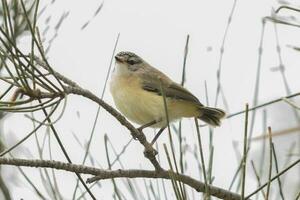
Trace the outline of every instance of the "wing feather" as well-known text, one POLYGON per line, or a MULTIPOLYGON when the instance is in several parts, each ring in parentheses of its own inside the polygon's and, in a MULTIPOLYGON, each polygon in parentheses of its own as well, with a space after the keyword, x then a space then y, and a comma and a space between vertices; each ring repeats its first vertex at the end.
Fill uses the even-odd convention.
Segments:
POLYGON ((161 83, 164 91, 167 98, 179 99, 180 100, 186 101, 197 104, 200 106, 203 106, 200 102, 197 97, 196 97, 190 92, 186 89, 180 85, 174 82, 168 77, 161 72, 156 69, 151 67, 151 72, 150 74, 148 70, 143 70, 141 75, 142 79, 141 80, 142 88, 147 91, 155 93, 158 95, 162 95, 161 92, 161 83))

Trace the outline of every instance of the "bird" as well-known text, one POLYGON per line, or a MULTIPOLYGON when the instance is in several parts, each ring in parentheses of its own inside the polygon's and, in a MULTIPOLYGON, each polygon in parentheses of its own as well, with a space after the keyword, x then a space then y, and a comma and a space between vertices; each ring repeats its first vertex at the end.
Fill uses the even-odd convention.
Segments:
POLYGON ((137 130, 142 131, 145 127, 160 128, 150 144, 154 144, 157 139, 169 123, 183 118, 198 118, 213 127, 221 126, 221 121, 226 115, 222 109, 205 106, 188 90, 179 84, 175 82, 165 74, 149 64, 139 56, 132 52, 122 51, 115 55, 115 66, 111 75, 110 90, 115 104, 117 108, 126 118, 140 126, 137 130))

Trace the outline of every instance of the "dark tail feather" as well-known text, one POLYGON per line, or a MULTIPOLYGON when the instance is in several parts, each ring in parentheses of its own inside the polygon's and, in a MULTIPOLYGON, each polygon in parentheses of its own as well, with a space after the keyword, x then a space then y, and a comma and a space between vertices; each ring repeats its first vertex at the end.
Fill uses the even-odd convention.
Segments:
POLYGON ((220 109, 208 107, 203 107, 199 109, 201 114, 199 118, 201 120, 214 127, 216 126, 220 126, 221 122, 221 119, 225 117, 225 115, 226 115, 224 111, 220 109))

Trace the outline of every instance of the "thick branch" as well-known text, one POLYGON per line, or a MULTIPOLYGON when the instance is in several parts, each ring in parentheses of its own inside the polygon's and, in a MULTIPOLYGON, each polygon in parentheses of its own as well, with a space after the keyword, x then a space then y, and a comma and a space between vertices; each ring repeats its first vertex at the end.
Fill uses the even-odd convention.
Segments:
MULTIPOLYGON (((48 160, 31 160, 11 158, 0 158, 0 165, 11 165, 18 166, 35 167, 50 168, 72 172, 78 173, 85 174, 95 175, 95 177, 88 179, 87 182, 90 183, 94 181, 105 179, 126 177, 127 178, 158 178, 169 179, 173 178, 193 188, 199 192, 205 192, 205 184, 192 178, 188 176, 171 172, 164 170, 157 171, 143 170, 105 170, 86 166, 60 162, 56 161, 48 160)), ((241 196, 235 193, 213 186, 209 185, 209 189, 210 195, 223 199, 234 200, 240 200, 241 196)))

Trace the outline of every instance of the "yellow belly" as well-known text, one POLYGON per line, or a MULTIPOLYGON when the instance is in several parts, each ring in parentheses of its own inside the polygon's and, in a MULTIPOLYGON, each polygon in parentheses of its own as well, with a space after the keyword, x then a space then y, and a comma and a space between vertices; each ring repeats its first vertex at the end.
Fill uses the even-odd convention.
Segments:
MULTIPOLYGON (((138 124, 143 125, 153 121, 154 120, 161 121, 151 127, 161 127, 166 126, 167 123, 164 105, 163 101, 163 97, 151 92, 142 89, 140 85, 139 80, 132 77, 123 78, 119 77, 113 77, 111 84, 111 92, 116 106, 119 111, 123 114, 130 120, 138 124)), ((167 98, 167 102, 168 114, 170 122, 183 117, 193 117, 199 115, 199 110, 196 105, 185 101, 174 99, 167 98)))

